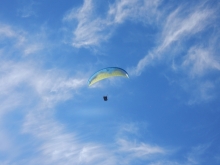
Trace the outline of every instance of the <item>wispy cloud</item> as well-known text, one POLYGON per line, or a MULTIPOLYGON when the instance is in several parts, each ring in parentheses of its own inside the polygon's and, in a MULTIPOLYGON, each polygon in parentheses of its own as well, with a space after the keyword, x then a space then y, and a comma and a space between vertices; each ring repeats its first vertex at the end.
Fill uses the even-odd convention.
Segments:
MULTIPOLYGON (((102 145, 94 143, 84 142, 73 132, 71 133, 66 132, 64 127, 60 123, 53 120, 51 110, 50 112, 40 106, 37 111, 30 112, 27 116, 24 125, 23 129, 24 133, 29 133, 36 138, 36 139, 40 144, 36 149, 39 153, 33 158, 39 161, 36 163, 46 164, 50 164, 54 163, 59 164, 99 164, 106 163, 110 165, 113 160, 108 152, 102 145)), ((30 162, 33 160, 29 160, 30 162)))
POLYGON ((64 20, 67 21, 73 21, 75 18, 78 22, 78 24, 76 28, 73 33, 74 34, 73 41, 73 46, 77 47, 81 47, 85 46, 86 47, 91 45, 95 45, 99 44, 100 40, 106 40, 108 37, 108 33, 110 32, 104 32, 109 23, 110 22, 108 22, 100 17, 97 17, 93 14, 95 13, 94 9, 94 5, 92 0, 85 0, 83 5, 81 8, 77 9, 73 9, 65 16, 64 20))
POLYGON ((143 143, 137 144, 139 143, 133 142, 131 142, 124 139, 118 139, 118 143, 120 147, 119 151, 131 153, 131 155, 138 158, 138 157, 141 158, 148 158, 152 155, 157 154, 165 154, 166 152, 163 148, 156 146, 150 145, 143 143))
POLYGON ((0 38, 1 40, 8 39, 8 38, 11 39, 15 39, 17 43, 23 43, 25 39, 24 34, 25 36, 24 32, 21 31, 17 29, 18 30, 14 30, 11 26, 4 24, 0 23, 1 27, 0 25, 0 38))
POLYGON ((0 141, 3 142, 0 149, 0 153, 3 152, 1 153, 6 153, 10 152, 13 147, 13 144, 12 146, 10 136, 7 135, 7 132, 6 134, 4 128, 1 127, 0 137, 0 141))
POLYGON ((203 154, 204 155, 209 147, 211 146, 209 145, 198 145, 200 146, 193 147, 191 152, 187 155, 187 160, 189 163, 190 164, 199 164, 201 162, 201 158, 203 154))
POLYGON ((140 141, 141 133, 144 129, 146 132, 146 123, 125 123, 119 125, 118 133, 116 135, 116 140, 117 148, 116 152, 120 157, 120 155, 125 157, 127 157, 122 160, 121 164, 132 164, 136 161, 139 161, 148 160, 152 162, 170 154, 170 151, 164 147, 149 143, 148 144, 146 139, 146 141, 140 141))
MULTIPOLYGON (((56 69, 48 70, 42 70, 33 63, 31 62, 25 63, 5 62, 1 62, 1 76, 0 83, 1 95, 5 101, 8 97, 5 98, 5 96, 10 96, 10 93, 15 93, 19 92, 18 95, 23 95, 23 97, 27 97, 28 93, 39 98, 37 99, 47 101, 49 105, 52 101, 54 105, 58 101, 67 99, 71 97, 71 93, 70 89, 77 89, 84 86, 86 84, 86 80, 83 78, 70 78, 63 76, 59 75, 63 72, 56 69), (24 89, 28 92, 24 94, 21 89, 24 89)), ((17 103, 17 101, 11 101, 12 102, 17 103)), ((24 98, 23 102, 26 99, 24 98)))
POLYGON ((131 19, 135 21, 144 21, 142 22, 148 21, 149 15, 153 15, 152 14, 155 10, 159 4, 160 0, 154 2, 148 1, 132 0, 128 1, 124 0, 118 0, 114 3, 110 5, 108 10, 105 15, 100 16, 96 13, 95 8, 97 4, 92 0, 84 0, 83 6, 77 9, 72 9, 64 18, 65 21, 74 22, 72 21, 77 20, 77 24, 76 29, 73 30, 73 35, 74 33, 72 44, 76 47, 82 47, 97 46, 102 42, 107 40, 112 34, 117 25, 122 23, 126 20, 131 19))
MULTIPOLYGON (((1 164, 12 164, 16 162, 16 164, 40 164, 37 155, 34 159, 32 156, 21 161, 15 161, 28 151, 22 149, 27 145, 26 142, 19 143, 14 147, 15 143, 20 142, 18 138, 6 138, 10 135, 14 135, 22 139, 27 133, 32 134, 34 130, 38 131, 34 134, 37 138, 41 137, 46 138, 44 137, 52 138, 52 136, 57 137, 53 140, 59 144, 59 139, 66 141, 72 137, 72 135, 64 134, 59 135, 56 133, 63 129, 50 118, 52 117, 46 113, 58 103, 72 97, 78 89, 82 88, 86 83, 85 78, 78 76, 67 76, 64 71, 56 68, 52 68, 48 69, 43 66, 40 60, 28 58, 27 60, 22 59, 26 48, 29 47, 30 41, 34 46, 36 43, 29 39, 27 32, 13 30, 15 29, 8 25, 1 27, 0 34, 2 41, 9 41, 8 44, 3 47, 0 55, 3 59, 0 63, 0 102, 1 106, 0 117, 1 118, 0 127, 1 129, 8 121, 8 116, 12 116, 15 118, 21 116, 26 118, 23 129, 26 134, 20 134, 20 128, 22 124, 22 121, 16 121, 17 128, 1 130, 1 142, 6 145, 2 146, 0 152, 5 154, 5 158, 1 160, 1 164), (17 58, 9 58, 14 51, 6 51, 9 46, 16 51, 17 58), (29 128, 33 130, 28 130, 29 128), (22 41, 22 43, 18 42, 22 41)), ((50 147, 45 144, 40 149, 40 147, 32 152, 35 152, 40 150, 47 155, 47 152, 50 152, 50 147)), ((62 143, 59 149, 58 153, 63 151, 62 147, 64 144, 64 148, 68 148, 70 144, 62 143)), ((41 141, 35 140, 36 137, 32 140, 37 143, 41 141)), ((57 157, 53 150, 51 155, 57 157)), ((65 153, 61 156, 66 156, 65 153)), ((51 143, 55 145, 57 143, 51 143)), ((52 145, 51 149, 54 149, 52 145)), ((41 42, 44 43, 43 39, 41 42)))
POLYGON ((182 89, 187 93, 189 93, 187 100, 183 99, 185 103, 189 104, 190 105, 196 104, 205 103, 216 98, 217 94, 215 91, 216 87, 217 85, 218 87, 219 82, 215 80, 216 81, 208 80, 202 80, 200 79, 194 80, 186 78, 187 79, 183 78, 176 82, 182 87, 182 89), (189 82, 190 80, 190 84, 189 82))
POLYGON ((198 8, 190 9, 192 10, 187 13, 183 11, 187 8, 183 8, 185 9, 178 8, 169 15, 166 19, 165 25, 164 25, 162 33, 162 42, 158 49, 159 52, 162 52, 167 48, 173 43, 178 41, 180 42, 185 38, 187 38, 203 30, 209 23, 210 25, 210 16, 212 19, 213 12, 212 10, 204 8, 205 9, 198 8))
POLYGON ((182 67, 188 71, 189 71, 189 75, 193 77, 198 76, 204 75, 207 71, 214 70, 220 70, 220 59, 217 58, 219 57, 214 56, 214 55, 213 51, 209 49, 205 49, 197 47, 191 47, 189 51, 184 60, 182 64, 182 67))
POLYGON ((134 134, 138 134, 139 130, 139 128, 138 128, 136 123, 128 123, 126 124, 122 124, 122 126, 118 129, 120 129, 119 134, 130 133, 134 134))
MULTIPOLYGON (((127 164, 132 164, 132 162, 138 159, 147 160, 145 159, 153 160, 160 157, 160 155, 166 155, 167 153, 166 149, 158 146, 144 143, 137 140, 136 141, 132 141, 128 139, 118 138, 115 145, 112 143, 108 145, 105 145, 101 143, 90 142, 83 140, 74 128, 73 128, 71 133, 66 131, 64 126, 60 123, 54 120, 53 119, 53 110, 48 111, 42 107, 38 107, 38 110, 30 112, 26 117, 23 129, 23 133, 28 133, 35 137, 39 144, 36 150, 38 151, 34 158, 35 162, 43 164, 50 164, 54 163, 58 164, 73 163, 77 165, 80 164, 86 165, 97 164, 104 164, 111 165, 122 164, 123 162, 127 164)), ((31 162, 32 160, 28 160, 31 162)))
POLYGON ((212 162, 214 159, 214 155, 213 157, 209 157, 209 161, 208 162, 205 158, 205 155, 209 152, 208 150, 210 149, 210 145, 205 144, 203 145, 199 145, 195 147, 192 147, 188 152, 184 154, 184 159, 182 160, 170 160, 166 158, 162 158, 161 160, 150 163, 150 165, 167 165, 165 164, 174 165, 189 165, 204 164, 212 162))
MULTIPOLYGON (((0 95, 1 110, 0 117, 4 116, 12 111, 19 110, 19 107, 23 107, 19 114, 23 115, 30 111, 24 124, 25 125, 24 129, 26 134, 28 133, 33 134, 39 138, 47 141, 48 142, 41 146, 43 147, 36 149, 41 151, 43 155, 50 156, 51 160, 49 161, 47 157, 42 158, 44 159, 46 164, 52 162, 59 160, 59 161, 69 163, 66 159, 62 161, 65 157, 72 157, 71 153, 75 151, 75 147, 69 147, 71 144, 68 142, 72 139, 72 135, 58 133, 63 129, 51 119, 47 119, 52 116, 48 116, 46 112, 44 115, 44 111, 52 111, 48 107, 53 107, 59 102, 67 99, 72 96, 72 89, 77 89, 81 87, 85 84, 83 79, 71 78, 69 79, 61 78, 61 76, 57 74, 57 71, 41 72, 38 65, 38 69, 33 66, 35 65, 23 64, 18 64, 12 63, 12 65, 5 66, 4 71, 5 73, 1 74, 1 80, 0 78, 2 92, 0 95), (27 130, 29 127, 29 133, 27 130), (67 152, 70 150, 72 152, 67 152)), ((1 130, 3 143, 5 144, 4 150, 13 148, 7 148, 7 140, 4 139, 4 136, 7 136, 7 132, 2 132, 1 130)), ((31 164, 37 164, 38 160, 32 160, 31 156, 27 161, 31 164)), ((91 157, 91 153, 96 153, 94 148, 89 151, 91 157)), ((7 121, 7 117, 2 120, 0 125, 7 121)), ((71 158, 72 162, 74 163, 76 159, 71 158)), ((17 155, 21 155, 25 152, 21 152, 17 155)), ((94 158, 89 157, 93 160, 96 159, 94 154, 94 158)), ((13 140, 9 141, 13 144, 13 140)), ((80 149, 76 150, 80 153, 80 149)), ((37 156, 33 158, 33 159, 37 159, 37 156)), ((85 162, 85 159, 81 160, 85 162)), ((13 158, 10 159, 13 161, 13 158)))
POLYGON ((31 34, 35 36, 35 38, 27 34, 29 33, 25 31, 18 28, 13 27, 5 24, 1 24, 0 22, 1 27, 0 28, 0 39, 2 42, 2 53, 7 52, 6 54, 13 53, 14 50, 19 51, 19 55, 23 56, 33 54, 42 50, 46 47, 44 45, 42 42, 43 40, 45 44, 47 41, 44 34, 43 29, 41 33, 37 34, 31 34))
POLYGON ((34 7, 37 3, 33 0, 29 1, 24 0, 20 2, 20 5, 24 5, 18 9, 18 15, 24 18, 27 18, 32 16, 36 16, 36 11, 35 13, 34 7))
POLYGON ((179 7, 168 15, 167 17, 163 18, 164 19, 165 19, 163 26, 162 24, 161 32, 161 36, 159 37, 157 42, 159 43, 157 47, 152 50, 143 58, 138 62, 137 66, 130 70, 131 74, 134 75, 140 75, 148 65, 155 62, 155 60, 158 60, 162 58, 164 59, 166 54, 167 54, 168 49, 170 51, 168 56, 166 56, 166 59, 171 59, 175 56, 179 56, 177 55, 172 54, 173 50, 177 50, 175 48, 171 51, 170 49, 172 45, 172 47, 178 47, 179 49, 180 50, 174 52, 178 54, 179 54, 179 52, 182 48, 181 49, 181 44, 183 44, 185 40, 192 38, 193 35, 200 32, 206 28, 207 26, 211 24, 214 12, 214 11, 205 7, 202 7, 186 9, 186 7, 179 7))
POLYGON ((131 76, 137 76, 141 75, 144 70, 149 66, 157 64, 159 65, 161 62, 165 62, 172 71, 180 73, 184 75, 179 83, 181 85, 187 87, 192 96, 190 103, 197 103, 203 100, 209 100, 214 97, 211 93, 215 87, 216 83, 208 79, 204 80, 200 79, 203 77, 214 71, 219 71, 220 67, 220 60, 218 56, 219 48, 219 30, 215 28, 217 19, 216 15, 218 10, 216 8, 210 7, 207 2, 197 4, 197 6, 187 4, 183 5, 172 11, 167 15, 164 11, 161 11, 162 14, 164 12, 163 21, 161 18, 161 30, 155 41, 158 45, 151 50, 150 49, 147 55, 140 59, 135 67, 128 69, 131 76), (191 83, 186 86, 182 84, 183 79, 191 83), (189 90, 193 86, 193 90, 189 90), (194 95, 192 91, 195 91, 194 95))
POLYGON ((118 0, 113 4, 111 4, 108 13, 110 18, 112 18, 114 23, 122 23, 127 20, 130 19, 134 21, 138 21, 151 23, 152 15, 156 16, 154 18, 156 21, 157 17, 157 8, 161 2, 161 0, 149 1, 131 0, 127 1, 125 0, 118 0))

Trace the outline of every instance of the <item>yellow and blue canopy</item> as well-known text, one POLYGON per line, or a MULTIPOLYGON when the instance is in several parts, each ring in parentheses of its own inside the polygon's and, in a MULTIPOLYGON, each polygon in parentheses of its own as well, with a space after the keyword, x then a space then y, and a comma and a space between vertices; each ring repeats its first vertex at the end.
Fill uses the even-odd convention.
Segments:
POLYGON ((112 77, 119 76, 127 78, 129 78, 128 74, 124 69, 116 67, 109 67, 102 69, 98 71, 91 76, 88 81, 88 85, 90 86, 99 81, 104 79, 112 77))

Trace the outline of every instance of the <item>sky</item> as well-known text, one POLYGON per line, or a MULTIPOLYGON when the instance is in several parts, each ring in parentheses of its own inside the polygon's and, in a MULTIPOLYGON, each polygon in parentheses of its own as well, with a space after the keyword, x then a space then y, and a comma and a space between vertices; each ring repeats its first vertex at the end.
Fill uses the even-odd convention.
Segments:
POLYGON ((220 55, 220 0, 194 0, 190 1, 180 0, 87 0, 0 0, 0 165, 7 165, 142 165, 220 165, 220 159, 220 55), (129 79, 120 77, 105 79, 89 87, 87 81, 96 71, 108 67, 121 67, 129 73, 129 79), (104 95, 108 95, 108 101, 103 100, 104 95))

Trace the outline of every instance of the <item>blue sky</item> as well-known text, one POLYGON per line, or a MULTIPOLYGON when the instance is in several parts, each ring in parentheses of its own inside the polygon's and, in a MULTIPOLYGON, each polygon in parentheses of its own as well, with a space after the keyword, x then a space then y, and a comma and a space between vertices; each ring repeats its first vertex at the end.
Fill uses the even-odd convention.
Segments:
POLYGON ((211 164, 216 165, 220 164, 220 100, 220 59, 219 54, 220 44, 220 4, 218 0, 185 1, 181 0, 80 0, 56 0, 0 0, 0 131, 0 165, 61 165, 65 164, 84 165, 203 165, 211 164), (129 79, 119 78, 104 80, 91 87, 87 86, 87 81, 94 72, 109 66, 121 67, 126 70, 130 77, 129 79), (103 101, 103 95, 108 95, 109 101, 103 101))

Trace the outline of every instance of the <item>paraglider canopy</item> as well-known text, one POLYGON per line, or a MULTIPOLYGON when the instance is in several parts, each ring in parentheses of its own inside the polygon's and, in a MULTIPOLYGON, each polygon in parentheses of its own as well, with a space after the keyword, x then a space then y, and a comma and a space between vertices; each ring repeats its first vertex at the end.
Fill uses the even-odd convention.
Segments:
MULTIPOLYGON (((122 77, 129 78, 128 74, 124 69, 116 67, 108 67, 103 69, 102 69, 98 71, 91 76, 88 81, 88 85, 90 86, 94 84, 95 84, 95 83, 107 78, 118 76, 122 77)), ((107 101, 108 100, 107 96, 103 96, 104 101, 107 101)))
POLYGON ((124 69, 116 67, 108 67, 103 69, 102 69, 98 71, 91 76, 88 81, 88 85, 90 86, 97 82, 107 78, 118 76, 122 77, 129 78, 128 74, 124 69))

